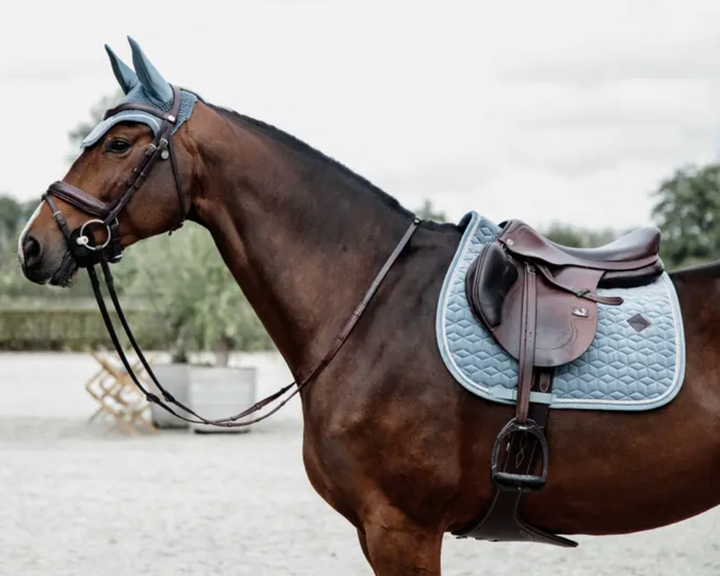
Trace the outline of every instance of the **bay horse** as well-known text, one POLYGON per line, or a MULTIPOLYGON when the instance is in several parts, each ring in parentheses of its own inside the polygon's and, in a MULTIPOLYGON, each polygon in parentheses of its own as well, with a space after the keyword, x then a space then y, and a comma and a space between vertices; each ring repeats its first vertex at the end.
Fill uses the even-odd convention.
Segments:
MULTIPOLYGON (((321 497, 356 528, 362 550, 377 576, 440 575, 443 534, 467 526, 487 509, 494 490, 489 475, 490 454, 498 432, 513 413, 513 407, 483 401, 457 384, 444 366, 435 341, 435 313, 443 280, 462 235, 457 225, 422 222, 337 356, 301 394, 304 423, 303 458, 309 480, 321 497)), ((118 217, 120 241, 124 247, 173 229, 183 216, 209 230, 224 260, 296 378, 301 379, 323 355, 380 268, 415 217, 396 200, 334 160, 273 126, 197 99, 191 117, 172 135, 177 173, 166 163, 155 168, 118 217)), ((681 521, 720 503, 720 266, 713 264, 672 273, 684 316, 687 350, 685 384, 674 402, 645 413, 553 411, 550 435, 552 472, 545 490, 525 497, 521 514, 529 523, 563 534, 607 535, 641 531, 681 521)), ((78 157, 63 180, 105 203, 117 197, 153 139, 153 131, 144 123, 128 120, 114 124, 78 157)), ((18 241, 24 275, 34 282, 68 286, 76 269, 49 205, 43 201, 18 241)), ((54 198, 70 229, 81 226, 89 217, 74 204, 54 198)))

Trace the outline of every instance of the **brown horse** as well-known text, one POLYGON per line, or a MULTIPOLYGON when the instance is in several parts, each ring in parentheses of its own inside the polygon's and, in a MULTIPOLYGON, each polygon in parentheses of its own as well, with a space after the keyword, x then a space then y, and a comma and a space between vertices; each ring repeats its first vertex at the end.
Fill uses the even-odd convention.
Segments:
MULTIPOLYGON (((377 575, 439 574, 443 533, 467 526, 488 507, 493 490, 489 472, 490 453, 499 430, 513 416, 513 408, 483 401, 459 386, 445 368, 435 341, 435 313, 442 282, 462 235, 457 226, 423 223, 392 269, 347 342, 324 372, 301 393, 304 418, 304 461, 311 484, 330 505, 356 527, 364 553, 377 575)), ((395 200, 336 162, 274 127, 198 100, 191 116, 173 136, 181 199, 189 219, 209 229, 224 259, 294 374, 300 380, 328 350, 337 333, 414 217, 395 200)), ((666 407, 643 413, 553 411, 550 422, 551 473, 546 489, 524 499, 522 514, 528 522, 562 534, 616 534, 643 530, 678 522, 720 503, 720 350, 720 267, 712 265, 672 274, 686 322, 687 364, 684 388, 666 407)), ((153 137, 148 125, 124 121, 113 126, 75 161, 64 181, 106 202, 117 196, 153 137)), ((156 167, 119 217, 120 238, 124 247, 174 228, 179 218, 173 171, 167 163, 156 167)), ((36 282, 67 285, 75 269, 49 205, 42 204, 19 240, 25 276, 36 282)), ((56 200, 71 229, 81 225, 89 216, 71 204, 56 200)))

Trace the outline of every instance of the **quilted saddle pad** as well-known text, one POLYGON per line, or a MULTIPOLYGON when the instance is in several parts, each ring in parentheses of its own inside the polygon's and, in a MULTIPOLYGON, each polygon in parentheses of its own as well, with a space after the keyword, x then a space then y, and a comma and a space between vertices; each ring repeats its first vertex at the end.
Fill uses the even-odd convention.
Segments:
MULTIPOLYGON (((675 289, 669 276, 665 273, 650 285, 627 289, 599 289, 598 294, 622 296, 624 303, 619 306, 598 306, 599 327, 594 341, 586 352, 572 363, 556 368, 552 394, 533 393, 532 401, 549 403, 552 408, 631 411, 655 409, 671 401, 680 390, 684 376, 685 346, 681 313, 675 289)), ((469 391, 487 400, 508 404, 515 404, 518 370, 518 365, 472 315, 465 293, 465 276, 468 268, 485 244, 493 240, 500 231, 499 226, 471 211, 459 222, 465 231, 454 259, 446 275, 437 310, 436 329, 438 347, 448 369, 457 381, 469 391)))

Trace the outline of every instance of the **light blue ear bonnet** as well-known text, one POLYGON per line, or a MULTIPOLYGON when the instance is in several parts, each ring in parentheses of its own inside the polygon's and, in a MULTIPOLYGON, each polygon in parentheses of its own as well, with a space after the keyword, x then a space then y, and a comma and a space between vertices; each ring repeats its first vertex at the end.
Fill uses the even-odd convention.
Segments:
MULTIPOLYGON (((172 90, 169 84, 149 61, 139 46, 133 39, 128 37, 131 48, 135 71, 121 61, 107 45, 105 47, 109 57, 114 74, 126 96, 118 104, 133 103, 151 106, 167 113, 172 105, 172 90)), ((161 122, 159 118, 141 110, 123 110, 99 123, 81 143, 81 147, 90 147, 99 141, 112 127, 121 122, 138 122, 148 125, 156 136, 159 130, 161 122)), ((181 103, 173 133, 191 116, 198 97, 190 91, 180 90, 181 103)))

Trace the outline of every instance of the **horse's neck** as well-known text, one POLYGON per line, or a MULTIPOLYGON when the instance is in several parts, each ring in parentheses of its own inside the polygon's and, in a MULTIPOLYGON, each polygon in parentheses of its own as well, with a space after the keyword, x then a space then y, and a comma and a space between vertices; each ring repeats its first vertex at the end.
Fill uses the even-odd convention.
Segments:
POLYGON ((201 185, 204 193, 197 203, 199 216, 210 230, 226 263, 296 376, 305 375, 324 355, 409 224, 411 217, 368 189, 368 185, 347 175, 339 168, 317 157, 304 157, 305 151, 291 150, 264 134, 238 127, 233 129, 234 138, 207 151, 201 185))

